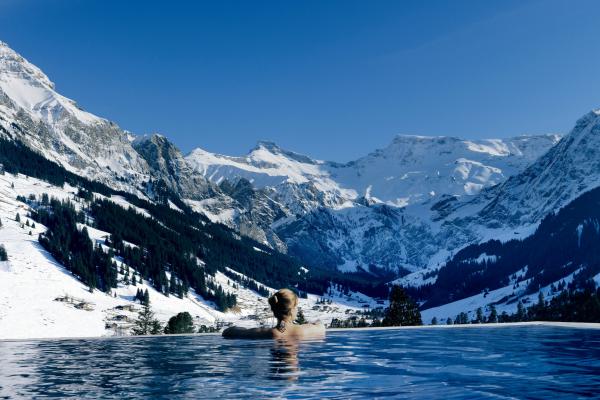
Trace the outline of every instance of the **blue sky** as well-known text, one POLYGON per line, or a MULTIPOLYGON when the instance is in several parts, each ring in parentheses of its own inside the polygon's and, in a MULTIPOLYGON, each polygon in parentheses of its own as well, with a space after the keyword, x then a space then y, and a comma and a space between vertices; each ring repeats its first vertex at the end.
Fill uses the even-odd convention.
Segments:
POLYGON ((468 138, 506 137, 526 133, 567 132, 578 117, 600 104, 600 26, 597 22, 600 3, 591 0, 565 1, 341 1, 220 1, 216 2, 89 0, 0 0, 0 38, 44 70, 55 83, 59 92, 76 100, 85 109, 114 121, 136 134, 161 132, 186 152, 196 147, 227 154, 243 155, 259 140, 273 140, 283 147, 323 159, 348 161, 389 143, 395 134, 450 135, 468 138))

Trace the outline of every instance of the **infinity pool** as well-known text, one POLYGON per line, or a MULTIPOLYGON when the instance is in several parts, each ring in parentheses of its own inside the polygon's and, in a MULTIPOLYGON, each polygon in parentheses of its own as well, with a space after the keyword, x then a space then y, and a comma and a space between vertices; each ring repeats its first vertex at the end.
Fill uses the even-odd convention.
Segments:
POLYGON ((0 341, 0 398, 72 397, 77 398, 259 398, 272 397, 295 398, 369 398, 378 397, 467 399, 478 398, 586 398, 600 396, 600 330, 539 326, 518 327, 426 329, 330 332, 325 341, 279 344, 269 341, 247 341, 225 340, 218 336, 182 336, 134 338, 21 341, 0 341))

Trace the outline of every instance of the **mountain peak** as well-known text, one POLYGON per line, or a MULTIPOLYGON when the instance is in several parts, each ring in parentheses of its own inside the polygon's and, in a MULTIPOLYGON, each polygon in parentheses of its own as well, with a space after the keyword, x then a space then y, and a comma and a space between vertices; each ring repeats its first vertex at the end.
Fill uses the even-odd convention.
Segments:
POLYGON ((4 81, 8 76, 24 78, 42 85, 50 89, 54 89, 55 87, 54 83, 37 67, 32 64, 10 47, 7 43, 0 41, 0 75, 3 75, 4 81))
POLYGON ((130 135, 119 129, 117 125, 83 110, 73 101, 56 92, 50 79, 37 67, 36 67, 2 41, 0 45, 0 114, 5 130, 46 157, 88 177, 114 183, 117 188, 130 188, 130 183, 141 181, 146 177, 147 165, 130 145, 130 135))
POLYGON ((283 149, 274 142, 273 141, 265 140, 259 140, 256 145, 251 151, 251 152, 257 150, 264 149, 271 152, 275 153, 279 153, 283 151, 283 149))
POLYGON ((395 134, 393 141, 397 141, 402 142, 404 141, 409 142, 423 141, 446 140, 452 140, 459 141, 462 140, 456 137, 448 136, 427 136, 423 135, 401 134, 395 134))
POLYGON ((140 145, 146 143, 155 143, 153 144, 169 142, 168 141, 168 140, 164 135, 157 133, 154 133, 150 134, 145 134, 138 136, 135 137, 132 143, 135 147, 135 145, 140 145))
POLYGON ((538 220, 548 213, 557 210, 583 193, 600 185, 600 117, 600 111, 596 110, 587 113, 578 120, 572 130, 545 154, 538 159, 521 173, 511 177, 499 187, 489 192, 483 199, 490 202, 482 211, 483 215, 491 220, 494 218, 514 224, 531 223, 538 220))
POLYGON ((273 155, 286 158, 294 161, 306 164, 316 164, 320 162, 314 160, 308 156, 284 149, 272 141, 265 141, 263 140, 258 142, 254 149, 247 156, 257 161, 274 162, 277 160, 272 159, 273 155), (264 154, 265 151, 271 154, 264 154))

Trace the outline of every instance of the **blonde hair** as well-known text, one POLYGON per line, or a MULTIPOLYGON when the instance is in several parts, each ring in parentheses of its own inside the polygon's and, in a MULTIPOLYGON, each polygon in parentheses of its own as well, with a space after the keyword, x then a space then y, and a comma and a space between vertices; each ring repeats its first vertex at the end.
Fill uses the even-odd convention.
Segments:
POLYGON ((291 316, 292 310, 296 307, 298 303, 298 299, 295 293, 288 289, 281 289, 273 295, 268 299, 272 311, 275 317, 280 320, 285 318, 291 316))

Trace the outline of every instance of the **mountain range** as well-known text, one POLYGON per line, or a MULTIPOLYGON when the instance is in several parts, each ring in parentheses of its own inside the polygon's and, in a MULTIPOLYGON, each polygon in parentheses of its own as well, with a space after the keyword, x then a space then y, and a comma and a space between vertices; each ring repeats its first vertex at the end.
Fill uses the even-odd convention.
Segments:
POLYGON ((544 217, 558 210, 600 184, 600 112, 592 111, 583 116, 565 137, 558 134, 531 135, 502 139, 469 140, 452 137, 396 136, 388 146, 346 163, 317 160, 282 148, 271 142, 261 141, 245 156, 220 155, 198 148, 185 155, 167 137, 157 134, 137 136, 120 128, 117 124, 83 110, 73 101, 59 94, 47 75, 0 41, 0 130, 3 137, 22 144, 73 173, 151 201, 165 188, 193 210, 266 246, 324 270, 352 272, 382 269, 392 274, 398 283, 416 288, 434 282, 439 269, 467 246, 493 239, 504 241, 524 238, 534 233, 544 217))

